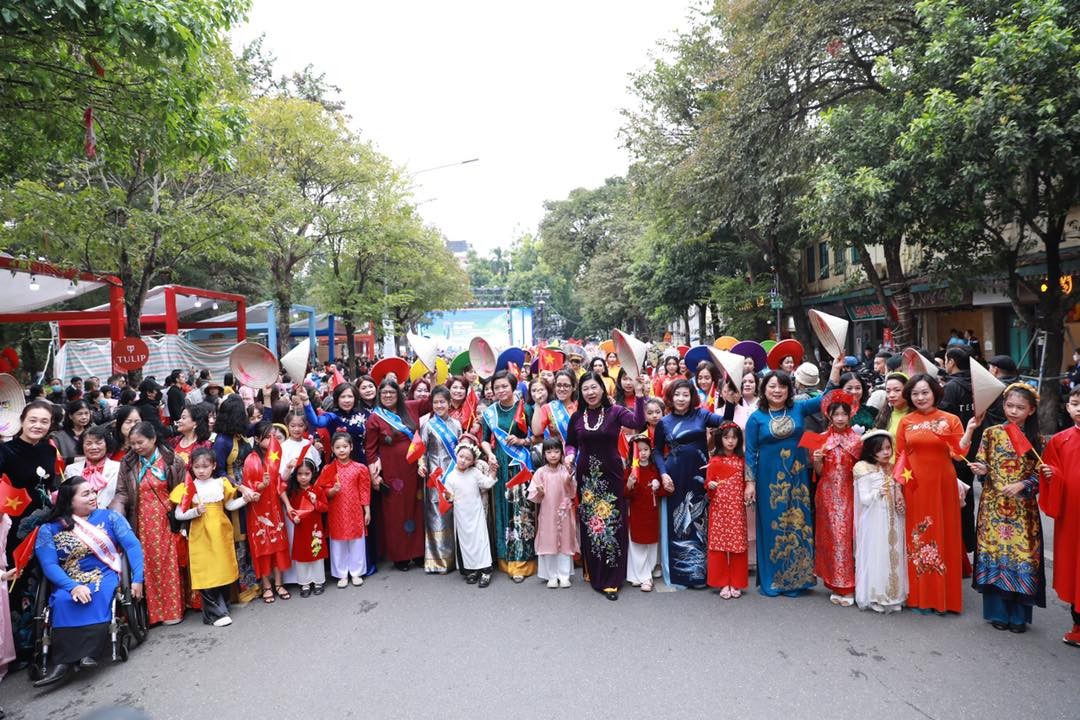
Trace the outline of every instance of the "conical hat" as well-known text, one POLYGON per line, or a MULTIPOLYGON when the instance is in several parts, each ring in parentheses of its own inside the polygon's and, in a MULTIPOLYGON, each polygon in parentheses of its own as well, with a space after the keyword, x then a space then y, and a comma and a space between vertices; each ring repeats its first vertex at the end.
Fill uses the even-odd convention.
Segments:
POLYGON ((304 339, 281 358, 280 363, 295 384, 301 385, 306 374, 310 353, 310 339, 304 339))
POLYGON ((508 369, 511 364, 519 370, 525 363, 525 352, 520 348, 512 347, 504 350, 500 353, 496 360, 495 367, 495 372, 508 369))
POLYGON ((777 341, 770 339, 761 341, 760 345, 764 348, 766 352, 770 351, 777 343, 777 341))
POLYGON ((686 365, 691 373, 695 373, 700 362, 712 362, 712 357, 710 353, 710 346, 702 345, 698 345, 693 347, 686 353, 685 358, 686 365))
POLYGON ((0 436, 12 437, 20 430, 20 415, 25 405, 25 396, 17 379, 9 374, 0 374, 0 436))
POLYGON ((731 378, 734 385, 739 388, 744 372, 744 367, 745 357, 729 351, 718 349, 714 347, 710 349, 710 354, 714 363, 718 367, 723 369, 727 376, 731 378))
POLYGON ((836 358, 844 355, 844 348, 849 324, 848 320, 812 309, 808 311, 810 324, 823 347, 831 357, 836 358))
POLYGON ((467 366, 471 366, 469 352, 466 350, 454 357, 449 366, 450 373, 455 376, 461 376, 467 366))
POLYGON ((908 347, 902 353, 902 369, 909 378, 916 374, 923 373, 930 375, 937 378, 938 370, 937 366, 923 355, 915 347, 908 347))
POLYGON ((229 359, 230 370, 238 383, 253 388, 260 389, 271 385, 277 381, 279 368, 278 361, 266 346, 253 342, 245 342, 236 346, 230 354, 229 359))
POLYGON ((428 338, 416 335, 412 333, 407 333, 407 339, 410 346, 416 354, 418 359, 424 366, 427 372, 434 372, 436 368, 435 365, 435 360, 437 356, 437 348, 435 342, 428 338))
POLYGON ((730 348, 731 352, 746 357, 753 358, 754 366, 757 371, 763 370, 766 366, 767 356, 767 348, 762 344, 754 341, 744 340, 736 344, 730 348))
POLYGON ((991 374, 989 370, 973 359, 970 364, 971 382, 973 397, 974 412, 975 416, 982 416, 1004 390, 1006 386, 991 374))
POLYGON ((615 329, 612 338, 615 344, 615 351, 618 357, 621 367, 634 377, 641 372, 646 355, 646 345, 632 335, 615 329))
POLYGON ((714 341, 713 346, 721 350, 731 350, 739 341, 732 336, 721 336, 714 341))
POLYGON ((482 377, 489 377, 494 373, 497 358, 493 348, 490 343, 481 337, 473 337, 469 344, 469 359, 473 369, 482 377))
POLYGON ((615 351, 615 345, 613 340, 607 339, 609 340, 605 340, 599 344, 599 350, 605 355, 615 351))
POLYGON ((768 350, 767 361, 768 367, 774 370, 779 369, 784 358, 789 356, 792 357, 796 366, 802 364, 804 355, 804 350, 801 344, 796 339, 788 338, 781 341, 775 344, 768 350))
POLYGON ((393 373, 396 381, 399 386, 404 384, 409 375, 410 366, 405 359, 394 356, 381 359, 372 366, 370 374, 376 385, 380 385, 389 373, 393 373))

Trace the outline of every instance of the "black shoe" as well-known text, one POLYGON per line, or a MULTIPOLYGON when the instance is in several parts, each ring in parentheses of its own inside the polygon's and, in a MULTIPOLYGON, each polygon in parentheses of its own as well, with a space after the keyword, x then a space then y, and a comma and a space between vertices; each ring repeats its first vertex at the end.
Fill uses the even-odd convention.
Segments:
POLYGON ((425 568, 425 561, 423 557, 414 558, 413 563, 417 568, 425 568))
POLYGON ((486 588, 490 586, 492 577, 490 573, 481 573, 478 584, 480 588, 486 588))
POLYGON ((479 581, 480 577, 480 572, 471 572, 467 574, 465 579, 467 584, 475 584, 479 581))
POLYGON ((65 679, 68 675, 70 671, 70 666, 64 663, 57 663, 49 673, 39 680, 33 683, 34 687, 45 687, 59 682, 65 679))
POLYGON ((301 598, 306 598, 310 597, 312 593, 312 589, 310 585, 302 585, 300 589, 299 594, 301 598))
POLYGON ((81 659, 79 663, 79 668, 85 669, 94 668, 98 666, 98 662, 92 657, 88 656, 81 659))
POLYGON ((1008 630, 1010 626, 1006 623, 994 621, 991 622, 992 627, 1000 631, 1008 630))
POLYGON ((618 591, 606 591, 604 594, 607 599, 611 601, 618 601, 618 591))
POLYGON ((1011 624, 1007 627, 1009 631, 1016 634, 1021 634, 1026 632, 1027 628, 1026 624, 1011 624))
POLYGON ((312 590, 312 594, 317 596, 323 594, 325 590, 325 583, 315 583, 312 590))
POLYGON ((399 561, 394 563, 394 567, 398 570, 404 572, 410 570, 412 564, 408 561, 399 561))

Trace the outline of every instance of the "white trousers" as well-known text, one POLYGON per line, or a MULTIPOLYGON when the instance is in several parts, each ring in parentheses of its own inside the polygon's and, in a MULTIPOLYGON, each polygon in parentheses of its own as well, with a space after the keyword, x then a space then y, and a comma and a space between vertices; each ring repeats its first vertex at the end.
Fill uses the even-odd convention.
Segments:
POLYGON ((638 544, 630 540, 627 567, 627 581, 636 587, 646 582, 653 583, 652 571, 657 562, 658 543, 646 544, 638 544))
POLYGON ((294 560, 292 566, 295 573, 295 582, 301 585, 305 585, 313 583, 318 584, 325 584, 325 579, 324 560, 319 560, 308 562, 302 562, 294 560))
POLYGON ((553 555, 541 555, 537 556, 538 562, 538 577, 545 579, 555 578, 559 579, 563 578, 568 579, 573 576, 573 556, 564 554, 555 554, 553 555))
POLYGON ((352 540, 330 540, 330 547, 331 575, 337 578, 345 578, 350 573, 357 577, 362 577, 366 571, 366 537, 352 540))
MULTIPOLYGON (((300 580, 296 569, 297 561, 293 561, 289 568, 282 572, 282 584, 302 584, 305 582, 313 582, 300 580)), ((293 546, 295 527, 291 520, 285 515, 283 519, 287 534, 290 552, 293 546)))

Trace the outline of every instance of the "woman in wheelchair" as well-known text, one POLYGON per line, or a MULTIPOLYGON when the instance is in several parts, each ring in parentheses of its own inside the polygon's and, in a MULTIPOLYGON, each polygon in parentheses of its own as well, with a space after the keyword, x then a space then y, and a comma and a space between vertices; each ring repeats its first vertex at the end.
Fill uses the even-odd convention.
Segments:
POLYGON ((138 600, 143 595, 143 556, 140 543, 125 518, 114 511, 98 508, 96 490, 83 476, 75 476, 61 484, 54 509, 40 529, 35 546, 35 554, 47 579, 54 588, 49 598, 50 620, 48 651, 51 668, 34 686, 49 685, 63 680, 74 667, 87 668, 94 667, 108 656, 115 606, 113 600, 119 586, 122 565, 119 547, 127 557, 131 575, 131 595, 138 600))

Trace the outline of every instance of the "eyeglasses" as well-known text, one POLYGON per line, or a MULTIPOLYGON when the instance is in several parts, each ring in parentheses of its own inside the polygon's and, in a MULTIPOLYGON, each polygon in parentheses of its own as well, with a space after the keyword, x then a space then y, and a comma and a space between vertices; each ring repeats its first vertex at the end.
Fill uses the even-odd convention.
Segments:
POLYGON ((554 387, 558 388, 567 389, 572 389, 572 384, 566 383, 557 383, 554 387))
POLYGON ((583 361, 581 359, 573 358, 571 358, 570 361, 571 364, 579 364, 583 361))

